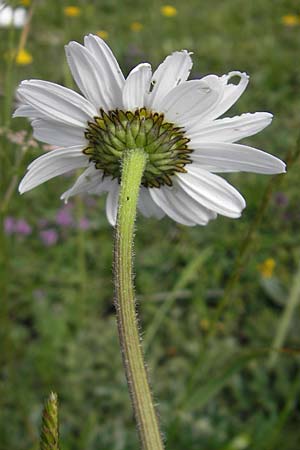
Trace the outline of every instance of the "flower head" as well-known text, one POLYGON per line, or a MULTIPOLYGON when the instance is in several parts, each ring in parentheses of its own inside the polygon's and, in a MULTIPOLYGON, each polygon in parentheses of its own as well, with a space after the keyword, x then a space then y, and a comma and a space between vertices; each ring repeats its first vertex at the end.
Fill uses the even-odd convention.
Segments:
POLYGON ((285 26, 292 27, 300 24, 300 18, 297 16, 293 14, 289 14, 282 16, 281 20, 282 22, 285 26))
POLYGON ((100 37, 101 39, 106 40, 107 40, 109 35, 107 31, 105 30, 101 30, 97 31, 96 35, 100 37))
POLYGON ((177 15, 177 10, 174 6, 170 5, 166 5, 161 7, 161 14, 166 17, 173 17, 177 15))
POLYGON ((143 24, 137 21, 135 21, 131 23, 130 26, 131 31, 136 32, 140 32, 143 28, 143 24))
POLYGON ((66 201, 73 195, 84 192, 99 194, 107 192, 106 213, 111 224, 115 224, 116 219, 122 156, 128 149, 141 148, 147 153, 147 162, 143 176, 138 208, 144 216, 162 218, 165 214, 180 223, 191 226, 198 224, 205 225, 219 214, 233 218, 239 217, 245 206, 245 201, 238 191, 216 173, 244 171, 271 174, 285 172, 285 164, 277 158, 260 150, 236 143, 242 138, 253 135, 265 128, 272 121, 272 115, 267 112, 249 113, 234 117, 220 118, 239 98, 247 87, 248 75, 235 71, 222 76, 208 75, 199 80, 187 80, 192 67, 191 54, 186 50, 175 52, 166 58, 153 73, 150 64, 143 63, 134 68, 125 79, 115 58, 107 44, 96 35, 85 36, 84 46, 72 41, 66 47, 66 56, 74 79, 83 95, 53 83, 39 80, 22 81, 18 89, 19 106, 13 116, 31 118, 35 138, 58 148, 43 155, 31 163, 19 187, 21 194, 56 176, 80 168, 85 168, 73 186, 60 197, 66 201))
POLYGON ((19 65, 27 65, 32 63, 33 59, 32 55, 26 50, 24 49, 22 49, 18 51, 15 57, 16 64, 19 65))
POLYGON ((81 9, 79 7, 75 6, 68 6, 64 8, 64 15, 68 17, 76 17, 80 16, 81 12, 81 9))
POLYGON ((68 208, 65 206, 58 211, 56 217, 56 223, 61 226, 64 227, 71 227, 73 224, 73 218, 69 208, 68 208))
POLYGON ((263 263, 258 266, 259 271, 261 274, 263 278, 271 278, 273 274, 276 264, 275 260, 272 258, 267 258, 263 263))
POLYGON ((16 228, 16 222, 14 218, 10 216, 8 216, 4 218, 4 224, 3 222, 4 230, 5 234, 9 235, 14 233, 16 228))
POLYGON ((43 243, 47 248, 56 244, 58 240, 58 234, 56 230, 51 228, 50 228, 48 229, 47 229, 40 231, 40 236, 43 243))
POLYGON ((30 234, 31 234, 32 230, 31 226, 23 219, 20 219, 16 222, 15 227, 15 232, 18 234, 26 236, 30 234))

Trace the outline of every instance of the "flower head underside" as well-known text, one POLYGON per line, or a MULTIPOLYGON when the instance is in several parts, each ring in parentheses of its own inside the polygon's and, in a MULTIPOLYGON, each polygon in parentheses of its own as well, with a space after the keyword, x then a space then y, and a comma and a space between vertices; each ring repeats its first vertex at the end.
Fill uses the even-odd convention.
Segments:
POLYGON ((185 165, 192 162, 189 155, 192 151, 187 145, 189 141, 181 128, 165 121, 163 114, 153 113, 144 108, 135 110, 136 112, 117 110, 107 112, 100 110, 101 114, 88 124, 85 136, 89 143, 83 151, 95 165, 96 169, 100 169, 104 176, 116 177, 120 183, 121 171, 121 164, 124 152, 133 149, 141 149, 147 153, 147 161, 142 180, 142 185, 146 187, 159 187, 165 184, 172 187, 172 176, 177 172, 185 172, 185 165))
POLYGON ((84 46, 72 41, 66 47, 66 55, 74 80, 83 95, 56 84, 38 80, 23 81, 18 88, 19 106, 14 115, 31 118, 35 138, 58 148, 41 156, 30 164, 27 173, 20 184, 20 193, 29 190, 53 177, 78 168, 85 168, 72 187, 61 196, 65 200, 78 193, 108 194, 106 212, 111 225, 115 223, 116 217, 122 156, 127 150, 140 148, 147 153, 147 162, 142 182, 138 207, 143 216, 161 218, 166 214, 177 222, 190 226, 198 224, 204 225, 219 214, 234 218, 239 217, 245 205, 245 201, 238 191, 216 173, 244 171, 271 174, 285 172, 285 164, 275 157, 258 149, 235 143, 243 138, 257 133, 271 123, 272 115, 266 112, 249 113, 234 117, 220 118, 238 99, 247 87, 248 75, 235 71, 223 76, 209 75, 197 80, 187 80, 192 66, 191 54, 185 50, 171 54, 153 73, 150 64, 143 63, 134 68, 125 79, 115 58, 107 44, 97 36, 90 35, 85 37, 84 46), (233 83, 232 79, 238 79, 238 84, 233 83))

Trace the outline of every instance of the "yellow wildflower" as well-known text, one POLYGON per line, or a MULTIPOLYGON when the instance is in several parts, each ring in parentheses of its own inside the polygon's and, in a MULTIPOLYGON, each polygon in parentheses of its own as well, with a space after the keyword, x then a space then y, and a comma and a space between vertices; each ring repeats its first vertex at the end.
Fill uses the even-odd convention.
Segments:
POLYGON ((31 2, 31 0, 21 0, 18 2, 22 5, 27 7, 30 6, 31 2))
POLYGON ((27 65, 32 63, 33 59, 32 55, 26 50, 24 49, 22 49, 18 51, 15 58, 15 61, 17 65, 27 65))
POLYGON ((75 6, 68 6, 64 8, 64 15, 68 17, 78 17, 81 13, 81 9, 79 7, 75 6))
POLYGON ((103 39, 106 40, 108 38, 109 34, 107 31, 103 30, 100 30, 96 32, 97 36, 98 36, 103 39))
POLYGON ((174 7, 170 5, 166 5, 162 7, 161 8, 161 14, 166 17, 173 17, 177 15, 177 9, 174 7))
POLYGON ((267 258, 263 263, 258 266, 259 271, 261 274, 263 278, 271 278, 273 274, 274 269, 276 265, 276 263, 274 259, 272 258, 267 258))
POLYGON ((293 14, 290 14, 282 16, 281 21, 284 25, 291 27, 300 24, 300 18, 293 14))
POLYGON ((140 32, 142 30, 143 26, 144 25, 137 21, 135 21, 131 23, 130 26, 131 31, 136 32, 140 32))

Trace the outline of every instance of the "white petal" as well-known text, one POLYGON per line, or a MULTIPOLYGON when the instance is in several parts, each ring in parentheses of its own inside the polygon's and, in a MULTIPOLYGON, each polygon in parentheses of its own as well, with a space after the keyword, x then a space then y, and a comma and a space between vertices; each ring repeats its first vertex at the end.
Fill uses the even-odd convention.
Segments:
POLYGON ((177 197, 181 205, 185 205, 186 215, 198 225, 202 225, 203 226, 207 225, 210 220, 216 219, 217 215, 215 211, 210 210, 206 208, 187 194, 182 188, 177 196, 177 197))
POLYGON ((88 159, 82 152, 82 147, 74 146, 74 147, 55 149, 41 156, 33 161, 28 167, 28 171, 20 183, 19 188, 20 193, 23 193, 59 175, 81 167, 86 167, 88 164, 88 159))
POLYGON ((199 122, 218 103, 220 98, 223 94, 223 88, 219 81, 218 77, 214 76, 210 76, 210 79, 205 81, 201 80, 193 80, 185 82, 172 90, 164 99, 161 106, 161 110, 165 113, 167 120, 173 121, 177 124, 184 125, 187 129, 192 120, 199 122))
POLYGON ((163 187, 159 188, 153 188, 149 189, 150 194, 153 200, 170 218, 179 223, 184 225, 191 226, 196 225, 196 222, 188 218, 183 205, 177 200, 173 192, 172 194, 171 188, 166 188, 163 187))
POLYGON ((77 85, 86 98, 94 105, 97 111, 101 108, 108 110, 116 107, 117 98, 114 98, 114 93, 110 88, 110 81, 107 73, 101 65, 88 50, 88 49, 78 43, 73 41, 66 45, 65 48, 67 60, 74 79, 77 85))
POLYGON ((81 126, 85 126, 88 120, 97 115, 97 111, 91 103, 83 97, 74 91, 56 84, 40 80, 30 80, 28 81, 23 81, 18 88, 18 95, 22 100, 23 104, 32 106, 35 109, 53 120, 61 121, 70 125, 81 126))
POLYGON ((111 180, 107 178, 103 178, 103 172, 100 170, 95 168, 93 162, 77 179, 72 187, 62 194, 61 199, 67 202, 70 197, 80 193, 95 193, 99 194, 108 190, 110 186, 111 180))
POLYGON ((183 189, 194 199, 205 207, 225 216, 235 218, 240 217, 242 211, 246 205, 243 198, 237 190, 222 178, 192 165, 188 166, 188 172, 183 174, 178 174, 178 182, 183 189))
POLYGON ((223 75, 220 79, 224 86, 224 94, 222 99, 215 109, 207 116, 206 120, 214 119, 219 117, 227 111, 239 98, 245 90, 247 86, 249 81, 249 77, 246 73, 242 73, 237 71, 233 71, 226 75, 223 75), (240 78, 238 84, 229 83, 230 79, 236 77, 240 78))
POLYGON ((109 190, 106 202, 106 213, 109 223, 113 226, 115 226, 117 217, 119 192, 120 186, 116 179, 111 184, 110 190, 109 190))
POLYGON ((80 145, 83 147, 87 145, 87 141, 84 135, 84 128, 64 124, 56 121, 40 119, 36 119, 32 121, 33 133, 34 138, 48 144, 57 146, 62 147, 67 147, 76 145, 80 145))
POLYGON ((188 194, 179 184, 176 179, 174 182, 174 187, 172 191, 178 202, 181 208, 184 208, 186 215, 198 225, 205 225, 211 220, 216 218, 218 213, 205 207, 188 194))
POLYGON ((152 90, 147 97, 146 106, 153 109, 159 110, 160 108, 161 102, 168 93, 170 91, 181 83, 187 80, 192 67, 192 60, 188 51, 184 50, 179 52, 175 52, 168 56, 159 66, 153 74, 151 81, 152 90))
POLYGON ((165 215, 164 211, 153 201, 149 192, 149 188, 141 187, 139 197, 138 204, 138 208, 139 210, 146 218, 153 217, 160 219, 165 215))
MULTIPOLYGON (((179 222, 189 226, 198 225, 206 225, 211 220, 217 218, 217 213, 205 207, 193 198, 178 184, 176 178, 172 187, 165 186, 159 189, 163 190, 163 194, 166 198, 169 204, 168 207, 169 211, 168 215, 175 220, 179 222), (175 214, 177 215, 177 219, 175 219, 175 214)), ((153 195, 159 195, 156 191, 153 195)))
POLYGON ((47 115, 44 114, 39 111, 33 107, 29 105, 20 103, 20 107, 19 105, 13 114, 13 118, 20 117, 27 117, 31 119, 31 120, 37 118, 47 118, 47 115))
POLYGON ((117 61, 112 52, 108 46, 102 39, 97 36, 91 34, 84 37, 84 45, 94 57, 98 64, 101 76, 107 85, 106 86, 106 94, 111 96, 114 102, 113 108, 122 107, 122 92, 125 81, 123 74, 117 61))
POLYGON ((236 172, 240 171, 267 174, 275 174, 285 172, 285 164, 279 159, 272 155, 257 149, 243 145, 219 142, 220 143, 215 142, 213 143, 201 143, 198 147, 191 155, 192 160, 198 165, 207 170, 219 172, 236 172))
POLYGON ((129 74, 125 82, 123 93, 123 105, 126 110, 133 110, 137 108, 145 107, 145 92, 149 89, 151 74, 151 64, 143 63, 134 68, 129 74))
POLYGON ((101 183, 94 187, 91 187, 88 191, 88 193, 99 195, 103 194, 105 192, 109 192, 111 188, 111 186, 117 181, 115 180, 109 176, 106 176, 102 181, 101 183))
POLYGON ((265 112, 258 112, 253 114, 249 113, 244 114, 230 118, 218 119, 208 123, 199 124, 194 130, 189 132, 189 137, 191 140, 190 148, 197 148, 197 146, 203 142, 234 142, 246 137, 254 135, 269 125, 272 120, 272 114, 265 112))

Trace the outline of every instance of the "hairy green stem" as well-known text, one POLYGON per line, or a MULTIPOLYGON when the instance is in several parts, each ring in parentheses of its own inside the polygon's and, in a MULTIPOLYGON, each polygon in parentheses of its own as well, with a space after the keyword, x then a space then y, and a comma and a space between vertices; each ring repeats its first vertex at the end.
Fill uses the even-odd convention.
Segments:
POLYGON ((115 301, 120 343, 125 371, 136 421, 142 449, 147 450, 163 450, 163 445, 158 420, 154 406, 150 387, 143 357, 136 313, 133 280, 133 267, 132 269, 134 228, 139 191, 142 177, 148 156, 142 149, 126 150, 122 163, 122 170, 117 222, 115 235, 114 264, 115 301))

